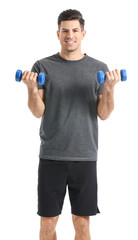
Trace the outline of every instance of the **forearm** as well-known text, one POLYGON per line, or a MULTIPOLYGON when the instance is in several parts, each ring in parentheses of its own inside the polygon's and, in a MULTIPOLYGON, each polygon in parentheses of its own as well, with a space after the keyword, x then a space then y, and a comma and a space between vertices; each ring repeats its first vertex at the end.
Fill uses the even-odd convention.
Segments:
POLYGON ((105 86, 104 87, 103 94, 101 99, 98 105, 97 112, 98 110, 98 116, 99 116, 101 120, 106 120, 110 115, 114 108, 114 87, 110 88, 110 89, 105 86))
POLYGON ((40 96, 39 95, 38 90, 36 89, 33 90, 28 88, 28 106, 33 115, 38 118, 42 117, 43 114, 45 109, 45 105, 40 96))

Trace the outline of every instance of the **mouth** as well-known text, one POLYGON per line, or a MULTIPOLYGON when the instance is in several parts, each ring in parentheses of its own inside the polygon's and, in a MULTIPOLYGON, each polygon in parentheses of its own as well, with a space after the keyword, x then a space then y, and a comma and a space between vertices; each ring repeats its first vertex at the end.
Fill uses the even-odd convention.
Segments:
POLYGON ((72 46, 77 42, 75 41, 67 40, 65 41, 68 46, 72 46))

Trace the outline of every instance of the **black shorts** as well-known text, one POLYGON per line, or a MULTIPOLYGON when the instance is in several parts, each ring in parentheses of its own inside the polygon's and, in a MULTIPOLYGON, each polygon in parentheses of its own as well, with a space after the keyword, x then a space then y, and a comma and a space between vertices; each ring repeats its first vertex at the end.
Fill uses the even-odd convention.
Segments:
POLYGON ((61 214, 62 209, 65 195, 66 193, 66 186, 68 186, 69 197, 71 205, 71 213, 75 215, 82 216, 88 216, 95 215, 100 212, 97 205, 97 161, 61 161, 45 159, 40 158, 38 170, 38 210, 37 215, 45 217, 52 217, 61 214))

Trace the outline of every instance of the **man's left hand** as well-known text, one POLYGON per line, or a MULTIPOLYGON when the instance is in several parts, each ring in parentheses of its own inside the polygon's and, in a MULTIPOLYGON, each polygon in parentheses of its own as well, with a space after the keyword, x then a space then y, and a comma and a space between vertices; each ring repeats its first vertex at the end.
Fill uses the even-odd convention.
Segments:
POLYGON ((107 89, 112 89, 115 85, 117 83, 121 80, 121 75, 119 70, 117 69, 115 69, 115 70, 104 73, 106 74, 106 78, 104 84, 107 89))

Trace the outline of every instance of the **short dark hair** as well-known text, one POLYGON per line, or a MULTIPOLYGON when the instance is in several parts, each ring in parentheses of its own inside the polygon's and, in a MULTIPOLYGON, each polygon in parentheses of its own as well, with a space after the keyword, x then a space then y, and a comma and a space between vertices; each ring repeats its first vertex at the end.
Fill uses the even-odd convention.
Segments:
POLYGON ((79 20, 81 26, 81 30, 84 30, 85 19, 84 21, 82 14, 77 10, 73 9, 69 9, 67 10, 66 10, 60 13, 59 17, 58 18, 58 27, 60 30, 61 21, 72 20, 79 20))

